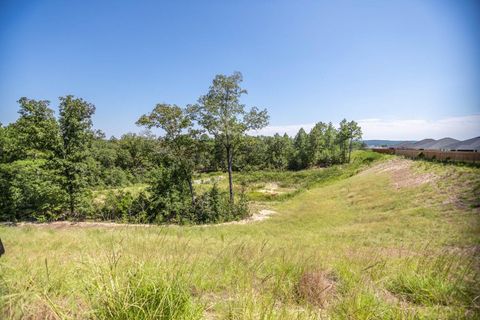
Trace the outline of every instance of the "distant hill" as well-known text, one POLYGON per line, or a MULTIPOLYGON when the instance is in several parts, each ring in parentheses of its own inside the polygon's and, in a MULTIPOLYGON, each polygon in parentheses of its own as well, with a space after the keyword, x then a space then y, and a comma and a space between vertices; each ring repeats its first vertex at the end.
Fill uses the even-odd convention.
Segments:
POLYGON ((363 141, 366 145, 370 147, 374 147, 387 146, 387 147, 394 146, 405 143, 412 143, 416 141, 393 140, 363 140, 363 141))
POLYGON ((480 137, 477 137, 463 141, 461 141, 448 137, 437 140, 429 138, 421 140, 416 142, 412 141, 402 141, 380 140, 367 140, 363 141, 369 146, 374 147, 384 146, 393 147, 396 149, 410 149, 423 150, 466 151, 480 151, 480 137))
POLYGON ((448 149, 452 150, 463 151, 461 150, 469 151, 473 150, 476 151, 480 151, 480 137, 477 137, 463 141, 461 141, 448 145, 447 147, 448 149))
POLYGON ((407 147, 409 147, 415 149, 429 149, 431 145, 435 144, 436 140, 428 138, 429 139, 424 139, 413 144, 407 147))
POLYGON ((451 149, 448 147, 461 141, 451 138, 447 137, 447 138, 440 139, 431 144, 430 144, 428 148, 434 150, 446 150, 451 149))

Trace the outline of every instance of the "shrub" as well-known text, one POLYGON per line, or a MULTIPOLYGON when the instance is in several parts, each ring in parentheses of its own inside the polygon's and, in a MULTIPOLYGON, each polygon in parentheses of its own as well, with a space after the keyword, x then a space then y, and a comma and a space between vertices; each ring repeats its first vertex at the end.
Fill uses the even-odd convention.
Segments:
POLYGON ((99 218, 103 220, 128 220, 128 216, 130 216, 130 210, 132 206, 133 201, 133 197, 131 193, 122 191, 117 192, 113 191, 109 191, 106 195, 103 205, 100 208, 100 214, 99 218))
POLYGON ((105 169, 103 173, 103 182, 108 186, 115 186, 113 187, 124 186, 129 185, 131 180, 133 179, 126 171, 121 169, 121 168, 116 167, 112 167, 112 168, 105 169))
POLYGON ((145 192, 142 192, 136 196, 135 196, 130 192, 112 190, 107 193, 103 202, 98 208, 94 218, 102 220, 106 220, 139 223, 145 223, 149 222, 148 213, 148 207, 149 199, 145 192))
POLYGON ((227 192, 220 192, 216 184, 214 184, 209 192, 204 193, 196 198, 195 203, 192 209, 195 223, 214 223, 230 221, 243 219, 248 216, 249 211, 248 208, 248 203, 244 192, 241 192, 238 202, 231 204, 227 192))
POLYGON ((149 215, 151 222, 160 223, 167 222, 184 223, 192 221, 191 210, 191 198, 188 183, 181 168, 173 164, 171 166, 158 168, 153 174, 151 179, 150 186, 148 190, 151 195, 150 200, 149 215))
POLYGON ((2 191, 0 195, 0 218, 3 220, 48 220, 54 220, 58 218, 64 208, 65 198, 65 193, 59 184, 58 177, 54 171, 48 167, 48 161, 43 159, 36 160, 20 160, 7 164, 0 164, 0 188, 2 191))

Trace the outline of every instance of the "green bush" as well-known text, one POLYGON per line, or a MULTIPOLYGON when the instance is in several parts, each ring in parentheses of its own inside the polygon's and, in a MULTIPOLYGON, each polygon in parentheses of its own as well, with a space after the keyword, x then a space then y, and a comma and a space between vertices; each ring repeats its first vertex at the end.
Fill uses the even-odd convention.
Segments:
POLYGON ((247 200, 244 191, 240 195, 240 199, 235 203, 231 204, 227 192, 220 192, 216 184, 214 184, 209 192, 207 192, 199 196, 195 199, 195 203, 192 209, 195 223, 203 224, 206 223, 216 223, 230 221, 240 220, 247 217, 249 213, 247 200))
POLYGON ((142 223, 146 223, 150 222, 148 218, 148 209, 149 199, 145 192, 142 192, 135 196, 130 192, 110 190, 106 195, 103 202, 97 206, 97 209, 93 216, 96 219, 123 222, 142 223))
POLYGON ((129 185, 131 180, 133 180, 133 179, 129 173, 122 169, 117 167, 113 167, 111 168, 105 169, 103 173, 102 172, 103 178, 102 180, 105 185, 114 187, 125 186, 129 185))
POLYGON ((150 195, 149 220, 155 223, 173 222, 176 223, 187 223, 193 220, 191 214, 191 197, 188 184, 184 172, 181 167, 172 164, 170 167, 161 167, 154 171, 150 182, 150 186, 148 190, 150 195))
POLYGON ((0 194, 0 218, 3 220, 13 221, 18 220, 54 220, 59 218, 64 208, 66 194, 61 187, 58 176, 54 170, 50 168, 47 160, 41 159, 36 160, 20 160, 5 164, 0 164, 0 188, 2 191, 0 194))

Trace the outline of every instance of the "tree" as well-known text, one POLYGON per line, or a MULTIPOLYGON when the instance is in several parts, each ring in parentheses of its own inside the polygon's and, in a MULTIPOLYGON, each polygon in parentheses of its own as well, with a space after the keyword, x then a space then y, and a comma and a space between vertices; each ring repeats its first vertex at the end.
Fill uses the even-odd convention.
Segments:
POLYGON ((267 149, 266 156, 268 165, 273 168, 279 170, 283 170, 287 168, 291 156, 292 150, 292 142, 290 137, 285 133, 282 137, 277 132, 273 137, 269 137, 267 141, 267 149))
POLYGON ((0 220, 4 220, 13 221, 18 219, 23 220, 37 219, 48 220, 55 219, 57 215, 64 209, 65 199, 65 194, 59 181, 59 176, 57 171, 50 167, 47 159, 28 159, 24 160, 19 160, 9 163, 0 164, 0 200, 0 220))
POLYGON ((20 116, 17 121, 9 126, 7 132, 14 143, 10 152, 10 160, 17 160, 29 158, 46 158, 52 156, 54 152, 58 150, 60 142, 59 139, 59 128, 52 109, 49 108, 49 101, 45 100, 33 100, 23 97, 18 100, 20 107, 19 112, 20 116))
POLYGON ((309 153, 308 155, 309 146, 308 135, 302 127, 295 137, 293 142, 294 146, 294 155, 290 166, 294 169, 298 170, 308 168, 309 153))
POLYGON ((337 131, 336 129, 330 121, 325 130, 325 135, 326 161, 325 165, 331 165, 338 162, 339 156, 339 147, 337 143, 337 131))
POLYGON ((192 116, 190 113, 176 105, 162 104, 157 104, 151 113, 141 116, 137 123, 150 129, 154 127, 163 129, 165 133, 164 138, 165 145, 167 146, 170 156, 183 173, 183 176, 188 184, 191 198, 192 205, 194 204, 195 198, 193 183, 193 171, 195 167, 195 159, 197 154, 196 149, 196 143, 195 138, 198 132, 192 128, 192 116))
POLYGON ((0 123, 0 163, 6 162, 6 157, 7 141, 7 132, 5 126, 4 128, 1 122, 0 123))
POLYGON ((253 107, 247 112, 244 105, 240 103, 240 99, 243 94, 247 94, 246 90, 242 89, 240 85, 243 79, 241 72, 236 72, 229 76, 223 75, 217 75, 214 79, 207 94, 200 97, 197 105, 191 106, 190 111, 195 114, 199 124, 204 128, 223 145, 226 155, 227 168, 229 179, 229 187, 230 203, 234 201, 232 170, 235 151, 241 140, 249 130, 257 130, 264 127, 268 124, 268 114, 266 109, 261 111, 257 108, 253 107))
POLYGON ((159 166, 161 161, 160 152, 161 142, 152 134, 148 132, 139 135, 132 133, 123 134, 120 139, 115 140, 119 147, 116 164, 124 170, 128 171, 133 174, 137 181, 145 178, 149 171, 159 166))
POLYGON ((0 159, 2 163, 0 167, 0 218, 9 220, 39 218, 45 218, 50 219, 63 209, 64 195, 58 180, 58 173, 53 167, 54 153, 59 147, 59 128, 53 112, 49 107, 49 102, 45 100, 33 100, 23 97, 17 101, 20 105, 19 118, 13 123, 4 128, 0 128, 0 159))
POLYGON ((265 137, 247 136, 242 138, 240 143, 237 148, 237 153, 236 162, 234 165, 233 169, 238 171, 247 170, 259 170, 265 167, 266 161, 267 161, 266 156, 267 152, 266 151, 267 146, 265 142, 265 137))
POLYGON ((338 133, 339 138, 339 142, 341 147, 342 153, 342 158, 343 162, 350 162, 352 147, 354 141, 361 139, 362 135, 361 129, 355 121, 346 122, 348 121, 344 119, 340 122, 339 135, 338 133))
POLYGON ((87 162, 89 154, 89 149, 93 140, 92 123, 91 118, 95 111, 95 106, 87 102, 80 98, 75 98, 71 95, 64 97, 60 97, 60 116, 59 121, 62 146, 60 154, 65 186, 67 191, 70 214, 74 216, 76 207, 78 203, 83 190, 86 185, 87 162))
POLYGON ((362 133, 361 129, 355 121, 351 121, 348 123, 349 135, 349 139, 348 158, 348 162, 350 162, 351 158, 351 154, 352 150, 353 142, 360 140, 362 137, 362 133))
POLYGON ((322 122, 318 122, 311 130, 309 134, 309 164, 314 165, 318 165, 325 162, 326 154, 326 149, 325 132, 327 128, 326 124, 322 122))

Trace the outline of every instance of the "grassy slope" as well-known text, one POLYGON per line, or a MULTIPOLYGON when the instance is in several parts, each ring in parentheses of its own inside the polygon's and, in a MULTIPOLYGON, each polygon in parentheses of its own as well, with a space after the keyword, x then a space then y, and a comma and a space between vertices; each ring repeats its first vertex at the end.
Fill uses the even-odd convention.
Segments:
POLYGON ((300 193, 287 201, 269 203, 278 215, 261 223, 204 227, 96 228, 75 228, 55 229, 44 227, 0 228, 0 235, 7 247, 7 255, 0 259, 0 289, 2 307, 5 317, 59 318, 141 318, 156 317, 192 319, 197 317, 238 319, 319 318, 326 315, 332 318, 475 318, 479 308, 472 301, 479 293, 478 264, 473 254, 480 241, 478 210, 469 205, 478 198, 479 169, 415 162, 410 170, 419 174, 435 172, 442 179, 411 188, 394 188, 391 176, 387 173, 372 171, 342 179, 338 177, 300 193), (325 283, 325 292, 316 292, 315 287, 325 283))

